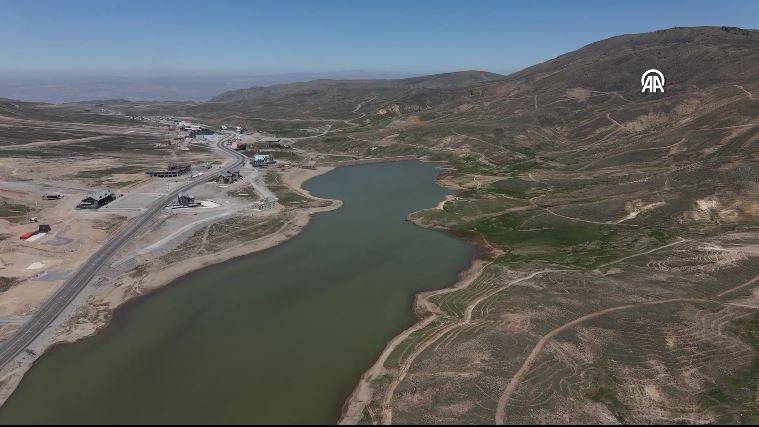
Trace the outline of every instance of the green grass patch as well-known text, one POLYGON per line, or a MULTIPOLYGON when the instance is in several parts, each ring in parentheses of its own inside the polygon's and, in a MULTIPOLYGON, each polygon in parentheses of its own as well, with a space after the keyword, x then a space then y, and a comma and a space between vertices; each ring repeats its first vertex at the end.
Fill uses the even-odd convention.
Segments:
POLYGON ((286 207, 294 208, 305 207, 312 207, 325 206, 331 202, 316 199, 312 199, 292 190, 282 182, 279 174, 274 171, 268 171, 265 177, 265 181, 268 187, 276 196, 280 204, 286 207))
POLYGON ((586 395, 592 400, 604 404, 608 409, 620 423, 625 423, 626 419, 624 415, 630 409, 618 399, 618 394, 615 389, 620 382, 614 374, 604 359, 602 359, 595 363, 592 370, 587 372, 591 379, 590 383, 594 385, 591 389, 586 391, 586 395))
POLYGON ((494 167, 481 162, 475 156, 464 156, 462 157, 454 157, 449 159, 448 162, 461 174, 488 175, 508 175, 509 171, 507 168, 498 167, 494 167))
POLYGON ((0 276, 0 293, 2 293, 8 290, 14 285, 19 282, 19 278, 0 276))
POLYGON ((482 234, 489 242, 499 245, 506 253, 497 260, 504 264, 539 260, 564 266, 580 268, 590 268, 630 254, 630 250, 639 239, 646 237, 645 231, 595 224, 590 224, 555 218, 539 218, 542 220, 526 222, 532 217, 510 213, 500 215, 465 225, 461 231, 482 234))
POLYGON ((256 154, 266 154, 271 155, 274 160, 277 161, 281 160, 293 162, 299 162, 303 160, 294 150, 258 150, 253 147, 249 151, 245 153, 248 157, 252 157, 256 154))
POLYGON ((524 180, 517 178, 507 178, 492 183, 484 190, 490 193, 497 194, 501 194, 518 198, 527 198, 529 195, 545 188, 545 186, 539 183, 524 180))
POLYGON ((35 210, 27 205, 15 203, 6 199, 4 200, 0 200, 0 218, 8 220, 12 222, 18 222, 27 219, 26 216, 35 210))
POLYGON ((258 195, 253 187, 249 185, 245 187, 229 191, 226 193, 230 196, 247 200, 252 202, 259 199, 258 195))
POLYGON ((754 349, 754 358, 751 366, 728 375, 718 378, 714 385, 701 393, 699 397, 704 408, 717 415, 716 424, 759 424, 759 313, 754 313, 751 317, 740 319, 732 323, 731 332, 735 333, 739 338, 754 349))
POLYGON ((142 166, 117 166, 115 167, 91 170, 83 170, 73 175, 74 178, 95 179, 105 178, 117 174, 131 174, 140 172, 144 172, 147 168, 142 166))

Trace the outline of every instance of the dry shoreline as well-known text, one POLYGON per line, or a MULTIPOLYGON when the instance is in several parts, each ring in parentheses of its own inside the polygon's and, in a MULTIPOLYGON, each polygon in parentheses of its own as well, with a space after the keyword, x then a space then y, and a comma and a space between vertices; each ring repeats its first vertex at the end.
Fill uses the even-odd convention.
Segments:
POLYGON ((418 293, 414 298, 413 311, 418 320, 387 343, 373 365, 362 374, 357 384, 342 406, 338 425, 355 425, 361 421, 364 409, 371 399, 372 395, 371 382, 385 373, 384 363, 399 344, 416 331, 421 329, 438 318, 440 314, 435 305, 428 300, 432 297, 439 294, 453 291, 467 286, 475 280, 489 263, 483 259, 473 258, 469 268, 459 273, 459 278, 454 284, 446 288, 418 293))
POLYGON ((0 408, 5 403, 19 385, 25 374, 42 355, 57 345, 72 343, 94 335, 108 326, 115 310, 124 305, 163 287, 186 275, 203 268, 274 247, 300 234, 308 225, 312 216, 317 213, 338 209, 342 204, 341 200, 318 198, 301 187, 308 180, 332 170, 336 167, 331 166, 314 169, 299 169, 294 173, 282 175, 284 182, 292 189, 312 198, 320 200, 327 200, 332 203, 326 207, 310 208, 297 211, 293 217, 275 232, 251 241, 211 254, 191 258, 171 264, 157 272, 152 272, 138 279, 127 276, 123 283, 110 289, 104 295, 89 285, 76 300, 72 307, 65 312, 34 342, 23 356, 0 372, 0 408))
MULTIPOLYGON (((39 357, 57 345, 72 343, 94 335, 108 326, 115 310, 168 285, 180 278, 206 267, 274 247, 300 234, 310 222, 310 218, 316 213, 338 209, 342 204, 341 200, 323 199, 312 195, 301 187, 308 180, 342 166, 410 160, 405 156, 395 157, 339 162, 314 169, 299 169, 296 173, 283 175, 283 180, 288 187, 314 199, 328 200, 332 202, 329 206, 300 210, 277 231, 254 240, 212 254, 197 256, 171 264, 159 271, 149 273, 137 279, 129 278, 106 294, 97 294, 97 303, 91 289, 84 292, 74 312, 66 316, 67 320, 58 322, 32 346, 34 353, 28 354, 13 368, 2 373, 0 377, 0 407, 4 404, 39 357)), ((449 287, 415 294, 412 310, 418 320, 387 343, 374 364, 362 374, 353 391, 341 408, 339 424, 354 424, 360 421, 364 405, 371 395, 371 381, 383 372, 384 361, 407 336, 437 318, 439 312, 433 304, 428 301, 430 297, 467 286, 476 279, 487 264, 487 260, 492 254, 492 248, 468 236, 454 235, 468 241, 476 250, 469 267, 460 273, 456 282, 449 287)), ((436 181, 441 187, 456 190, 440 173, 436 181)), ((449 194, 431 209, 442 209, 445 202, 452 200, 456 197, 449 194)), ((423 228, 432 228, 451 233, 448 229, 428 226, 408 217, 411 222, 423 228)))
MULTIPOLYGON (((417 293, 411 308, 418 321, 402 331, 386 344, 379 356, 369 369, 362 374, 354 389, 343 404, 338 424, 343 425, 357 425, 362 419, 363 411, 371 399, 372 395, 371 382, 385 373, 384 363, 399 344, 416 331, 421 329, 437 319, 441 313, 438 307, 429 300, 434 296, 465 288, 475 281, 485 269, 499 253, 497 249, 482 241, 470 236, 457 235, 447 228, 431 226, 411 218, 412 212, 407 219, 422 228, 434 229, 451 233, 457 238, 463 238, 476 249, 475 253, 468 268, 460 272, 456 281, 449 287, 417 293)), ((437 180, 438 185, 455 191, 459 190, 441 174, 437 180)), ((442 210, 445 203, 456 198, 452 195, 448 195, 432 209, 442 210)))

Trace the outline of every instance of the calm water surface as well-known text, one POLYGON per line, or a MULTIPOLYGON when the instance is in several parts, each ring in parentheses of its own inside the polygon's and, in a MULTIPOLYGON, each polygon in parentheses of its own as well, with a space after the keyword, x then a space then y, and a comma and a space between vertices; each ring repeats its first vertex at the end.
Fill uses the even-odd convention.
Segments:
POLYGON ((440 232, 418 228, 404 219, 409 212, 433 206, 448 193, 435 184, 436 166, 413 161, 342 167, 306 183, 305 187, 317 196, 342 199, 345 205, 339 210, 318 214, 302 234, 279 246, 191 273, 168 286, 117 311, 111 325, 96 336, 75 344, 56 347, 38 361, 0 412, 0 423, 285 423, 335 423, 341 406, 363 371, 371 365, 387 341, 413 322, 410 309, 415 292, 449 286, 455 281, 457 272, 466 268, 473 251, 464 242, 440 232))

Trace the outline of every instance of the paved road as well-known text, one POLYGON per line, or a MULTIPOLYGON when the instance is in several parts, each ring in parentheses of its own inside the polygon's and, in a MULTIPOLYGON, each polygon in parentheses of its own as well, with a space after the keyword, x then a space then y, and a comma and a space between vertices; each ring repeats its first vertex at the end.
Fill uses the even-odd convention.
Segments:
POLYGON ((64 310, 86 286, 95 275, 122 246, 136 235, 138 231, 180 193, 185 192, 198 185, 213 179, 226 170, 240 168, 247 159, 244 155, 224 146, 226 139, 222 139, 216 146, 235 160, 224 168, 193 180, 154 202, 147 210, 133 219, 102 247, 89 258, 62 286, 53 296, 49 298, 33 316, 19 328, 13 336, 3 343, 0 349, 0 370, 11 362, 31 344, 64 310))

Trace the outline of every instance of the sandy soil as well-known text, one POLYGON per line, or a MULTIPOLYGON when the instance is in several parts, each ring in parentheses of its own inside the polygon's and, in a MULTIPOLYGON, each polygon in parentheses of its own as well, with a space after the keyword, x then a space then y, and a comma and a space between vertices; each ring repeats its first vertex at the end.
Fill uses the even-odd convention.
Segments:
MULTIPOLYGON (((63 283, 66 273, 74 270, 86 259, 107 239, 110 227, 116 228, 132 215, 102 211, 76 211, 73 207, 86 192, 76 189, 76 182, 67 183, 58 180, 59 188, 52 189, 30 182, 0 182, 0 196, 13 203, 22 204, 34 209, 28 214, 10 221, 0 218, 0 233, 8 235, 7 239, 0 241, 0 276, 14 278, 18 282, 5 292, 0 293, 0 319, 9 316, 27 315, 34 311, 41 302, 55 291, 63 283), (52 231, 36 239, 21 240, 17 237, 25 232, 37 230, 39 224, 46 224, 52 226, 52 231), (41 193, 55 190, 65 195, 62 200, 41 200, 41 193), (29 223, 29 217, 38 216, 39 223, 29 223), (29 268, 35 265, 40 268, 29 268)), ((18 164, 25 161, 16 159, 5 159, 0 162, 1 167, 11 162, 18 164)), ((12 329, 6 328, 0 332, 0 339, 5 338, 12 329)))

